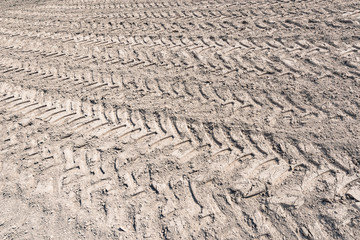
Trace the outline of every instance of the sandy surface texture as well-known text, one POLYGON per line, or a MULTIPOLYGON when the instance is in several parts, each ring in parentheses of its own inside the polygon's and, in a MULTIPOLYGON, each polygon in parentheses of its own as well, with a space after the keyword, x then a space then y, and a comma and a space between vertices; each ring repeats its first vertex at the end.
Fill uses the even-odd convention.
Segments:
POLYGON ((2 0, 0 4, 0 239, 292 239, 360 239, 360 3, 355 0, 340 1, 218 0, 201 1, 195 0, 165 1, 159 0, 97 0, 29 1, 2 0))

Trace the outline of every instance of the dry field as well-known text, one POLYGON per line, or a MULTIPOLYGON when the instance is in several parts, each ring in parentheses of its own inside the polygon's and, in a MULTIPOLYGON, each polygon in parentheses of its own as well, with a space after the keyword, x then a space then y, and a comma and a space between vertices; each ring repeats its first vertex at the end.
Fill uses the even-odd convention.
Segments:
POLYGON ((309 0, 305 1, 275 0, 178 0, 141 0, 137 1, 115 0, 0 0, 0 239, 283 239, 360 239, 360 3, 356 0, 309 0))

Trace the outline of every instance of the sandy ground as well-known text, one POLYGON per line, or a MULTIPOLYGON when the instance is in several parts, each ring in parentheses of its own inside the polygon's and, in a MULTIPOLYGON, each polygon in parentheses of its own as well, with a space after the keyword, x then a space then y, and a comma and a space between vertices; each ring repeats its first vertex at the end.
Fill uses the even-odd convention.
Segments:
POLYGON ((0 239, 320 239, 359 239, 360 231, 360 7, 359 1, 296 1, 260 0, 170 1, 146 0, 134 1, 114 0, 10 1, 0 2, 0 239))

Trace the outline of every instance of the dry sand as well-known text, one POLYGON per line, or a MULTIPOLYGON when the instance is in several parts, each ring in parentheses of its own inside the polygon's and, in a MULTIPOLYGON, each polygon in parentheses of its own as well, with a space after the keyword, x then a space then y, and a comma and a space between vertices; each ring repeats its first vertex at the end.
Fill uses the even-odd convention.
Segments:
POLYGON ((19 1, 9 0, 0 2, 0 239, 320 239, 359 239, 360 233, 360 54, 360 3, 355 0, 343 1, 213 0, 207 1, 109 0, 19 1))

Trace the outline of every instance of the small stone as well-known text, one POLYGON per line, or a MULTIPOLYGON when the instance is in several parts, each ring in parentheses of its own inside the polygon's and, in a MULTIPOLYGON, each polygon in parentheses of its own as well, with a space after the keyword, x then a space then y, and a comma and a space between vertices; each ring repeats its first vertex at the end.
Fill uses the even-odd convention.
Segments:
POLYGON ((307 228, 303 227, 300 228, 300 233, 305 237, 309 237, 309 232, 307 228))

